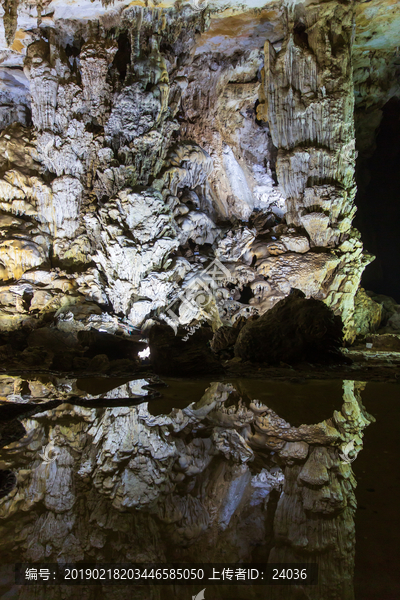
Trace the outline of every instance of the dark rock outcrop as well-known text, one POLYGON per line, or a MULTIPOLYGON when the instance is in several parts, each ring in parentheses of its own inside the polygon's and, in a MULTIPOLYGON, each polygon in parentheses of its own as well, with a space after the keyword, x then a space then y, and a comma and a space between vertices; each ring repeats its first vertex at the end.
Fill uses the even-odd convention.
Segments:
POLYGON ((236 327, 231 327, 224 325, 217 330, 211 342, 211 347, 213 351, 217 353, 229 350, 235 345, 238 336, 240 332, 240 328, 236 327))
POLYGON ((124 359, 126 358, 133 359, 137 358, 138 352, 147 348, 147 343, 132 340, 105 332, 100 332, 93 328, 88 331, 79 331, 78 338, 81 344, 87 348, 85 355, 91 359, 100 354, 107 356, 110 360, 117 359, 124 359))
POLYGON ((234 347, 239 334, 242 328, 248 323, 258 318, 258 314, 247 318, 243 316, 236 320, 233 326, 224 325, 216 331, 210 343, 211 348, 221 359, 233 358, 234 354, 234 347))
POLYGON ((93 373, 105 373, 114 374, 121 371, 132 373, 137 367, 140 362, 138 354, 147 347, 147 341, 139 341, 143 338, 140 333, 127 336, 98 331, 94 328, 77 332, 61 331, 55 327, 49 326, 32 330, 25 328, 15 332, 4 332, 0 337, 0 358, 3 368, 10 369, 20 368, 20 364, 27 368, 41 368, 64 372, 69 371, 85 371, 93 373))
POLYGON ((235 356, 240 357, 244 360, 274 364, 284 363, 293 364, 305 361, 319 363, 334 360, 344 360, 340 352, 340 348, 342 341, 342 321, 321 301, 313 299, 306 299, 303 293, 294 289, 289 296, 281 301, 257 320, 249 323, 241 330, 235 345, 235 356))
POLYGON ((163 375, 176 376, 194 376, 209 373, 221 372, 222 368, 221 364, 213 354, 210 348, 209 344, 213 336, 212 328, 206 327, 202 327, 189 336, 187 330, 179 329, 176 336, 171 326, 161 324, 153 327, 149 333, 149 341, 151 361, 153 367, 156 372, 163 375))

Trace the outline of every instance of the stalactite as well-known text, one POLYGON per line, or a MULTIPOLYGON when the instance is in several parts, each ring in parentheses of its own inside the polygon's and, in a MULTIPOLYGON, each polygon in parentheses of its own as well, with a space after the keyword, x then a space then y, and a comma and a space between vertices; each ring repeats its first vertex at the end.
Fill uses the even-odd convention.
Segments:
POLYGON ((17 32, 18 13, 19 0, 2 0, 2 4, 4 12, 3 19, 6 40, 9 47, 13 44, 15 36, 16 30, 17 32))

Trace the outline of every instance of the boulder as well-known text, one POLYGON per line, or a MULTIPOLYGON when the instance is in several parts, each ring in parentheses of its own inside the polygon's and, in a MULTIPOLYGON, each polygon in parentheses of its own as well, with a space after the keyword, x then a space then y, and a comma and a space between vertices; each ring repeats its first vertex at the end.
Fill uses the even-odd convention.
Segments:
POLYGON ((274 307, 255 321, 247 323, 240 332, 235 345, 235 356, 247 361, 274 364, 284 363, 293 364, 305 361, 316 363, 327 362, 331 360, 345 359, 340 352, 340 348, 342 341, 342 322, 340 318, 334 315, 330 308, 321 301, 313 299, 306 299, 303 293, 298 290, 293 290, 290 295, 277 303, 274 307))
POLYGON ((36 367, 47 368, 51 363, 53 359, 53 353, 42 347, 28 347, 21 353, 19 359, 24 367, 36 367))
POLYGON ((149 335, 150 357, 152 365, 156 373, 168 376, 195 376, 207 373, 217 373, 222 371, 222 366, 212 352, 209 345, 213 335, 212 329, 208 327, 201 327, 188 336, 188 331, 182 328, 178 329, 177 336, 169 325, 157 324, 151 328, 149 335))
MULTIPOLYGON (((366 294, 370 297, 370 299, 381 306, 381 318, 380 327, 381 325, 380 333, 396 333, 400 332, 400 305, 391 297, 380 294, 376 294, 367 290, 366 294)), ((373 330, 368 333, 373 333, 373 330)))
POLYGON ((109 369, 110 365, 110 363, 107 355, 105 354, 98 354, 90 360, 89 366, 89 370, 93 372, 100 373, 104 373, 109 369))
POLYGON ((220 352, 228 349, 234 346, 240 331, 239 329, 231 326, 224 325, 217 330, 214 335, 210 343, 211 347, 214 352, 220 352))
POLYGON ((353 319, 354 321, 354 336, 363 336, 376 331, 379 327, 381 323, 383 308, 382 304, 375 301, 367 294, 363 288, 360 288, 356 293, 353 319))
POLYGON ((76 349, 80 346, 77 337, 74 333, 61 331, 53 326, 46 327, 46 326, 35 330, 27 336, 27 341, 28 347, 42 347, 49 351, 58 352, 63 348, 72 349, 76 349))
POLYGON ((397 334, 386 333, 384 334, 372 334, 365 337, 366 344, 370 344, 371 346, 369 349, 373 352, 377 351, 382 352, 400 352, 400 336, 397 334))
POLYGON ((239 317, 234 323, 233 326, 224 325, 216 331, 210 343, 211 350, 216 353, 227 353, 233 356, 234 348, 237 338, 242 328, 249 322, 258 319, 258 315, 253 315, 247 318, 244 316, 239 317))

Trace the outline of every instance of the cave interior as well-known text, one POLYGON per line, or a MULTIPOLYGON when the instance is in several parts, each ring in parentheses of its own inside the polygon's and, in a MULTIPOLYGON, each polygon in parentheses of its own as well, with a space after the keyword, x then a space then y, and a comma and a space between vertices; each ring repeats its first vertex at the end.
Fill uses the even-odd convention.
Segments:
POLYGON ((395 557, 398 534, 398 430, 400 347, 400 3, 393 0, 31 0, 1 0, 0 27, 0 599, 165 600, 170 598, 264 600, 394 600, 400 593, 395 557), (103 568, 108 585, 93 585, 94 565, 103 568), (195 566, 195 573, 177 584, 175 570, 195 566), (65 564, 78 569, 75 582, 66 581, 65 564), (130 567, 127 585, 118 585, 122 566, 130 567), (250 570, 241 582, 235 572, 243 564, 250 570), (272 578, 274 565, 281 574, 276 585, 272 578), (214 567, 221 577, 208 577, 214 567))

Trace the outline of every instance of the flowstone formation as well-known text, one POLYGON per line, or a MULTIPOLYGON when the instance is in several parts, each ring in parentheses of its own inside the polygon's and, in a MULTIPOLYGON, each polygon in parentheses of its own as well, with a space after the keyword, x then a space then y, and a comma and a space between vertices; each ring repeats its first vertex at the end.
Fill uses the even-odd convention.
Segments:
MULTIPOLYGON (((3 427, 3 446, 0 453, 0 546, 4 563, 34 562, 203 562, 205 555, 208 562, 311 562, 319 564, 319 584, 303 588, 303 596, 311 600, 352 600, 355 540, 354 517, 356 502, 351 464, 362 447, 363 429, 374 419, 366 413, 359 395, 365 384, 343 381, 343 407, 328 411, 320 422, 292 425, 246 389, 246 382, 211 384, 199 401, 155 415, 145 397, 139 407, 123 406, 89 408, 68 404, 68 395, 78 392, 79 380, 9 377, 0 378, 0 391, 8 402, 15 402, 18 390, 30 395, 30 406, 19 404, 19 419, 9 418, 3 427), (62 394, 66 402, 51 410, 41 409, 40 397, 49 400, 62 394)), ((74 586, 39 586, 14 588, 17 598, 75 598, 74 586)), ((84 598, 132 598, 131 587, 80 587, 84 598)), ((146 392, 146 380, 128 382, 101 397, 109 402, 146 392)), ((139 587, 135 598, 171 598, 171 588, 139 587)), ((285 586, 283 590, 270 589, 271 598, 298 598, 299 589, 285 586)), ((246 598, 265 598, 265 587, 246 588, 246 598)), ((231 589, 211 588, 209 593, 221 598, 231 598, 231 589)), ((173 596, 184 599, 188 597, 188 586, 174 588, 173 596)), ((7 584, 7 567, 2 568, 2 584, 7 584)), ((13 586, 13 572, 7 585, 13 586)))
POLYGON ((211 2, 207 8, 194 3, 135 3, 131 6, 79 2, 63 7, 6 4, 3 20, 4 36, 2 55, 0 213, 0 330, 31 330, 43 326, 71 335, 92 328, 126 334, 133 327, 147 328, 158 318, 176 327, 208 322, 214 329, 232 324, 243 315, 263 314, 296 288, 309 297, 322 300, 344 320, 345 340, 352 341, 364 329, 355 315, 355 299, 363 269, 372 258, 363 253, 360 235, 353 227, 355 186, 354 96, 352 63, 354 3, 325 2, 320 5, 281 1, 250 8, 211 2), (216 259, 226 275, 215 295, 208 285, 190 309, 182 298, 216 259), (168 309, 175 302, 173 319, 168 309))

